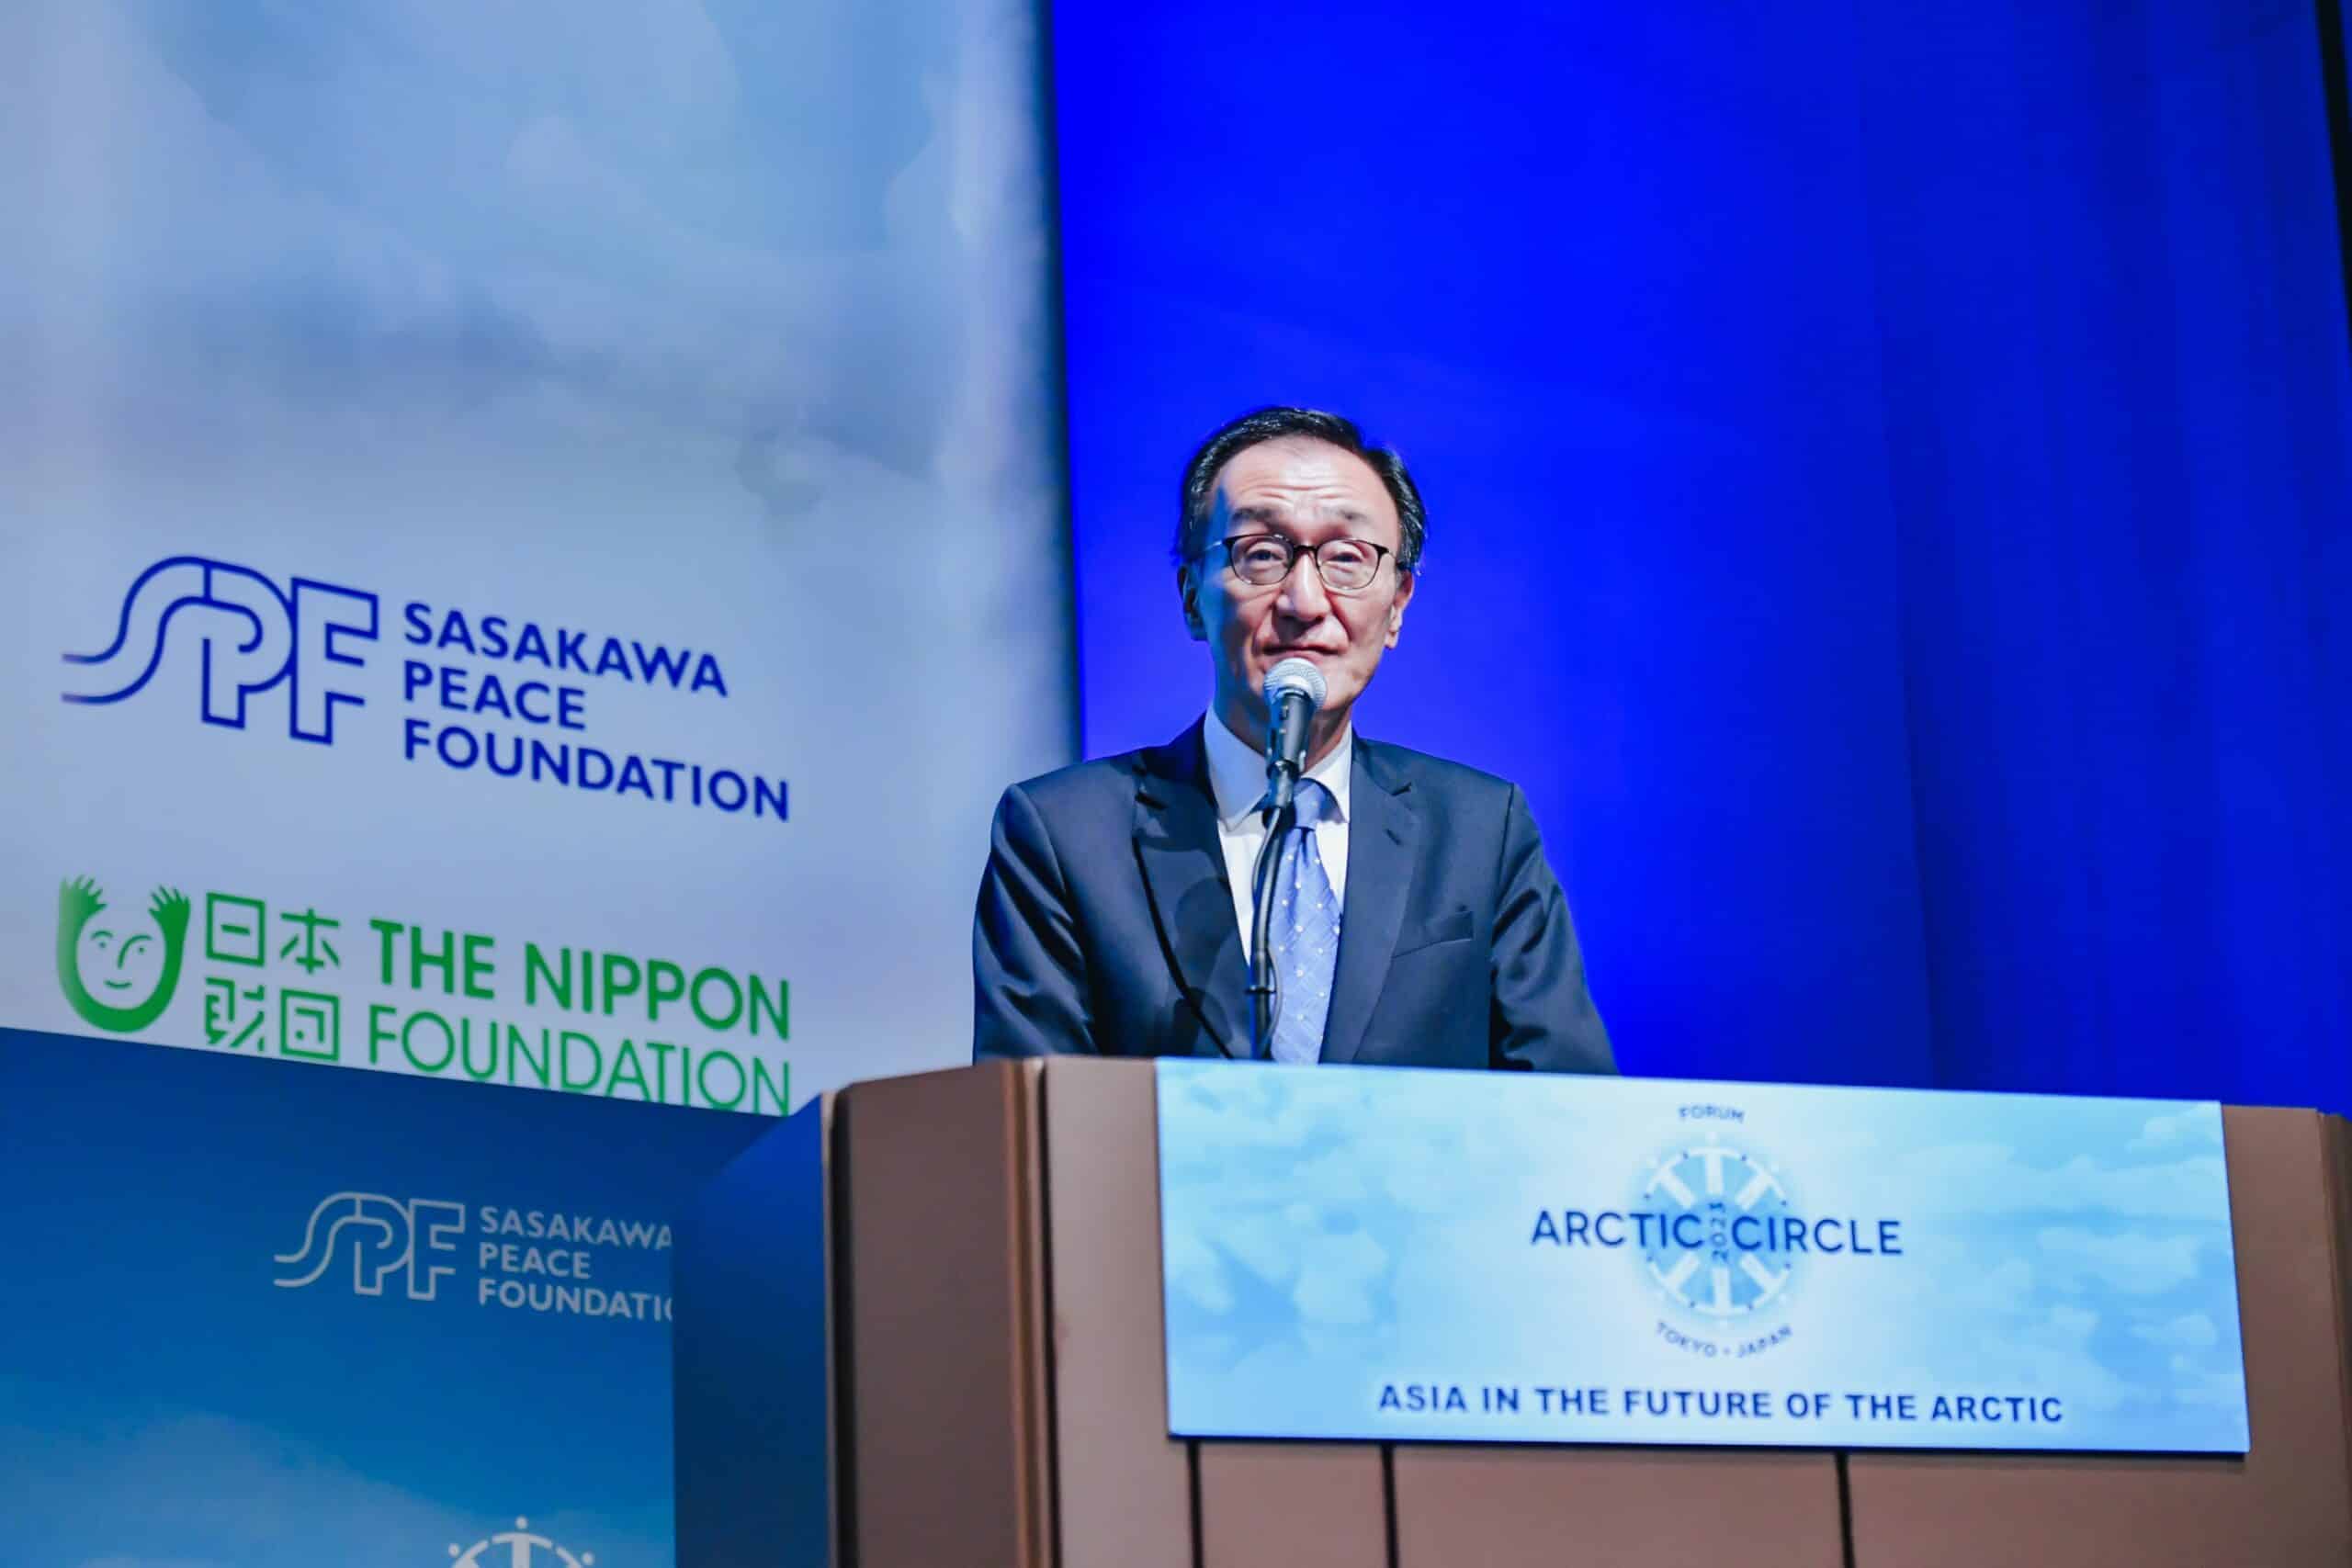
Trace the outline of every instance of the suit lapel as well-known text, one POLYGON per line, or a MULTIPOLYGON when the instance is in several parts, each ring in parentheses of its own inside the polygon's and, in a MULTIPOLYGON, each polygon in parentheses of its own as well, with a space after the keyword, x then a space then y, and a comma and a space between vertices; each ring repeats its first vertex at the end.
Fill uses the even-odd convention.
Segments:
POLYGON ((1216 1047, 1228 1056, 1249 1056, 1248 973, 1225 865, 1200 727, 1196 726, 1168 746, 1148 752, 1137 784, 1133 829, 1136 848, 1163 947, 1186 1000, 1198 1013, 1216 1047))
POLYGON ((1351 766, 1348 874, 1341 937, 1321 1057, 1325 1063, 1353 1062, 1382 990, 1399 933, 1412 878, 1420 822, 1409 798, 1409 781, 1392 773, 1371 744, 1358 740, 1351 766))

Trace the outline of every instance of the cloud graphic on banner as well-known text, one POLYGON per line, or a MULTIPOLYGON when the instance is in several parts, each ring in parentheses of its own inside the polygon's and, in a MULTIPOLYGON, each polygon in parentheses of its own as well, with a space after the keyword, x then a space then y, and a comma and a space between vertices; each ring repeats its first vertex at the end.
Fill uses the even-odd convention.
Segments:
MULTIPOLYGON (((2112 1410, 2136 1400, 2153 1399, 2153 1383, 2115 1367, 2099 1347, 2104 1314, 2077 1306, 2059 1304, 2021 1310, 2005 1318, 1998 1336, 1987 1336, 1975 1346, 1972 1374, 1984 1382, 2025 1389, 2067 1388, 2070 1400, 2087 1409, 2112 1410)), ((1932 1387, 1936 1381, 1925 1367, 1911 1367, 1893 1374, 1895 1382, 1932 1387)))
POLYGON ((2220 1144, 2221 1129, 2217 1120, 2200 1111, 2154 1116, 2147 1122, 2142 1134, 2126 1145, 2131 1152, 2151 1152, 2174 1148, 2185 1143, 2194 1143, 2209 1145, 2220 1144))
POLYGON ((1974 1215, 2027 1213, 2047 1208, 2050 1192, 2064 1190, 2077 1202, 2139 1218, 2199 1218, 2208 1213, 2214 1182, 2223 1175, 2222 1160, 2219 1155, 2197 1155, 2166 1163, 2123 1167, 2106 1166, 2079 1155, 2052 1168, 2035 1168, 2007 1145, 1955 1144, 1919 1149, 1891 1160, 1891 1177, 1920 1195, 1923 1209, 1940 1201, 1957 1212, 1974 1215))
POLYGON ((1905 1285, 1894 1294, 1918 1303, 1918 1309, 1958 1309, 1996 1328, 1977 1342, 1978 1372, 2024 1387, 2068 1387, 2086 1407, 2112 1410, 2132 1404, 2199 1402, 2162 1389, 2178 1389, 2183 1377, 2168 1369, 2173 1354, 2188 1353, 2202 1388, 2225 1391, 2198 1396, 2204 1404, 2223 1404, 2235 1346, 2204 1313, 2164 1312, 2165 1298, 2196 1286, 2207 1258, 2200 1236, 2144 1232, 2102 1235, 2081 1227, 2044 1226, 2023 1232, 1996 1226, 1919 1240, 1917 1255, 1931 1270, 1928 1278, 1962 1281, 1938 1292, 1932 1303, 1905 1285))
POLYGON ((1390 1274, 1433 1184, 1477 1181, 1483 1161, 1469 1154, 1459 1121, 1442 1109, 1418 1109, 1385 1122, 1369 1142, 1348 1114, 1363 1093, 1355 1078, 1315 1080, 1312 1073, 1260 1071, 1188 1086, 1189 1100, 1171 1093, 1167 1110, 1185 1119, 1188 1134, 1172 1142, 1169 1181, 1212 1196, 1215 1213, 1170 1222, 1167 1236, 1170 1312, 1190 1311, 1233 1326, 1231 1340, 1195 1323, 1195 1345, 1252 1344, 1257 1358, 1314 1350, 1383 1331, 1393 1314, 1390 1274))
POLYGON ((2091 1408, 2112 1407, 2133 1396, 2146 1397, 2153 1390, 2132 1384, 2096 1354, 2091 1343, 2102 1319, 2097 1313, 2062 1306, 2052 1308, 2041 1330, 2027 1333, 2021 1361, 2035 1386, 2072 1388, 2076 1402, 2091 1408))
POLYGON ((1347 1235, 1325 1235, 1307 1239, 1302 1247, 1299 1281, 1293 1297, 1302 1319, 1314 1325, 1355 1327, 1373 1322, 1377 1314, 1373 1293, 1390 1268, 1390 1254, 1360 1231, 1347 1235))
POLYGON ((1210 1314, 1222 1314, 1231 1310, 1236 1297, 1226 1276, 1224 1261, 1196 1230, 1172 1231, 1166 1236, 1163 1276, 1166 1288, 1210 1314))
POLYGON ((2210 1317, 2202 1312, 2192 1312, 2161 1321, 2144 1322, 2134 1325, 2131 1331, 2136 1337, 2163 1349, 2208 1349, 2219 1343, 2219 1332, 2210 1317))
POLYGON ((1457 1088, 1447 1075, 1429 1075, 1425 1094, 1378 1094, 1378 1115, 1366 1113, 1375 1091, 1363 1076, 1301 1069, 1214 1075, 1167 1089, 1162 1111, 1170 1119, 1167 1182, 1188 1200, 1166 1209, 1169 1308, 1191 1353, 1238 1378, 1283 1378, 1293 1366, 1396 1342, 1402 1259, 1423 1309, 1438 1297, 1474 1288, 1482 1248, 1490 1241, 1434 1222, 1513 1190, 1536 1164, 1530 1153, 1562 1135, 1557 1120, 1498 1103, 1473 1118, 1446 1097, 1457 1088))
POLYGON ((17 289, 0 306, 0 336, 22 325, 56 362, 104 367, 121 395, 110 416, 240 425, 254 412, 425 411, 559 434, 642 429, 648 420, 720 440, 729 466, 757 446, 744 479, 769 507, 802 505, 813 491, 792 456, 817 447, 982 488, 997 481, 1003 425, 1032 413, 1001 394, 1006 346, 1040 329, 1045 306, 973 320, 967 298, 1041 268, 1037 172, 1001 150, 1028 148, 1035 105, 974 82, 969 57, 1023 49, 1019 8, 975 6, 947 28, 912 26, 894 9, 709 8, 675 0, 592 0, 555 19, 506 7, 379 3, 345 29, 253 3, 209 6, 200 27, 173 10, 49 0, 0 62, 0 101, 17 106, 0 165, 0 200, 45 217, 0 243, 17 289), (10 321, 28 301, 75 304, 10 321))
POLYGON ((2075 1227, 2048 1227, 2036 1233, 2036 1243, 2050 1266, 2051 1278, 2060 1290, 2080 1290, 2087 1280, 2132 1296, 2154 1296, 2180 1286, 2195 1277, 2199 1265, 2199 1238, 2186 1235, 2162 1236, 2138 1233, 2100 1235, 2075 1227))
MULTIPOLYGON (((235 1418, 198 1413, 137 1426, 101 1418, 78 1434, 54 1421, 34 1427, 0 1427, 0 1517, 8 1520, 10 1548, 29 1553, 26 1561, 79 1562, 88 1568, 300 1568, 331 1560, 340 1568, 410 1568, 448 1561, 447 1546, 513 1522, 513 1516, 482 1517, 361 1474, 335 1457, 235 1418), (332 1533, 323 1544, 317 1532, 322 1520, 332 1533)), ((534 1521, 560 1540, 595 1541, 600 1562, 663 1561, 673 1550, 664 1527, 574 1516, 534 1521)))
MULTIPOLYGON (((2245 1380, 2238 1371, 2205 1371, 2191 1387, 2180 1391, 2175 1397, 2180 1404, 2226 1408, 2242 1403, 2245 1398, 2245 1380)), ((2184 1361, 2175 1369, 2183 1373, 2192 1372, 2193 1367, 2184 1361)))
POLYGON ((2218 1114, 2211 1106, 2132 1113, 2134 1120, 2115 1129, 2108 1145, 2126 1156, 2096 1158, 2073 1151, 2057 1118, 2097 1113, 2079 1106, 2052 1108, 2046 1122, 2022 1103, 2017 1141, 1928 1144, 1886 1157, 1890 1184, 1911 1194, 1920 1220, 1911 1243, 1938 1278, 1963 1281, 1950 1301, 2002 1325, 1985 1343, 1986 1373, 2018 1380, 2025 1386, 2070 1386, 2086 1408, 2162 1411, 2197 1401, 2226 1405, 2236 1336, 2211 1318, 2196 1318, 2179 1304, 2209 1296, 2213 1278, 2229 1274, 2233 1240, 2211 1195, 2225 1179, 2218 1114), (2085 1226, 2065 1217, 2087 1209, 2120 1225, 2085 1226), (2171 1352, 2192 1358, 2189 1373, 2170 1366, 2171 1352), (2204 1392, 2192 1398, 2180 1393, 2186 1383, 2204 1392))
MULTIPOLYGON (((1965 1271, 1959 1271, 1963 1282, 1942 1292, 1957 1306, 1981 1310, 2018 1311, 2026 1309, 2033 1299, 2038 1283, 2034 1269, 2025 1258, 2011 1256, 1991 1267, 1975 1270, 1972 1279, 1965 1271)), ((1922 1292, 1934 1288, 1923 1281, 1918 1287, 1922 1292)))

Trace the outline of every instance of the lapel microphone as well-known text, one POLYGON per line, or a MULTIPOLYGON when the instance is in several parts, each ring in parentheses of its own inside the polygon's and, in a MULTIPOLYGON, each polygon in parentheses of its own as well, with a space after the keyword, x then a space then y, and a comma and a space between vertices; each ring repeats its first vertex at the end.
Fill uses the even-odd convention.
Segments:
POLYGON ((1271 716, 1267 738, 1268 790, 1260 809, 1270 827, 1277 816, 1291 808, 1307 750, 1312 719, 1326 699, 1328 689, 1325 678, 1310 660, 1295 657, 1279 661, 1267 674, 1264 688, 1271 716))

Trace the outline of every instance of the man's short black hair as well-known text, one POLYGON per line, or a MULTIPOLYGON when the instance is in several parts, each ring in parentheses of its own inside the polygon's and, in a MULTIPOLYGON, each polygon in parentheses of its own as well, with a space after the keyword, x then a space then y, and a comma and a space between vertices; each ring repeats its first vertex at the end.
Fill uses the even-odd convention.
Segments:
POLYGON ((1402 529, 1396 564, 1401 574, 1419 570, 1427 528, 1421 496, 1400 455, 1392 448, 1367 442, 1354 422, 1333 412, 1277 405, 1259 408, 1232 420, 1210 434, 1193 452, 1183 471, 1180 516, 1174 553, 1179 566, 1188 564, 1212 543, 1204 537, 1214 508, 1216 480, 1221 469, 1235 456, 1251 446, 1280 439, 1313 439, 1353 454, 1370 466, 1382 481, 1395 505, 1402 529))

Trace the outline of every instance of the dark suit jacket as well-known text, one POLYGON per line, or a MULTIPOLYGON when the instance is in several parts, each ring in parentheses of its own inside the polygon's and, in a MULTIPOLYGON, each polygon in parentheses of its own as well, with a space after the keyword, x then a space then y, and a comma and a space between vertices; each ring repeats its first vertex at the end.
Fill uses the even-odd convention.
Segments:
MULTIPOLYGON (((975 922, 976 1058, 1070 1055, 1249 1056, 1248 962, 1226 873, 1199 724, 1168 745, 1077 765, 1009 788, 997 811, 975 922)), ((1521 792, 1508 782, 1418 752, 1357 739, 1352 763, 1350 841, 1341 941, 1322 1055, 1324 1062, 1613 1072, 1610 1042, 1589 998, 1571 916, 1521 792)))

